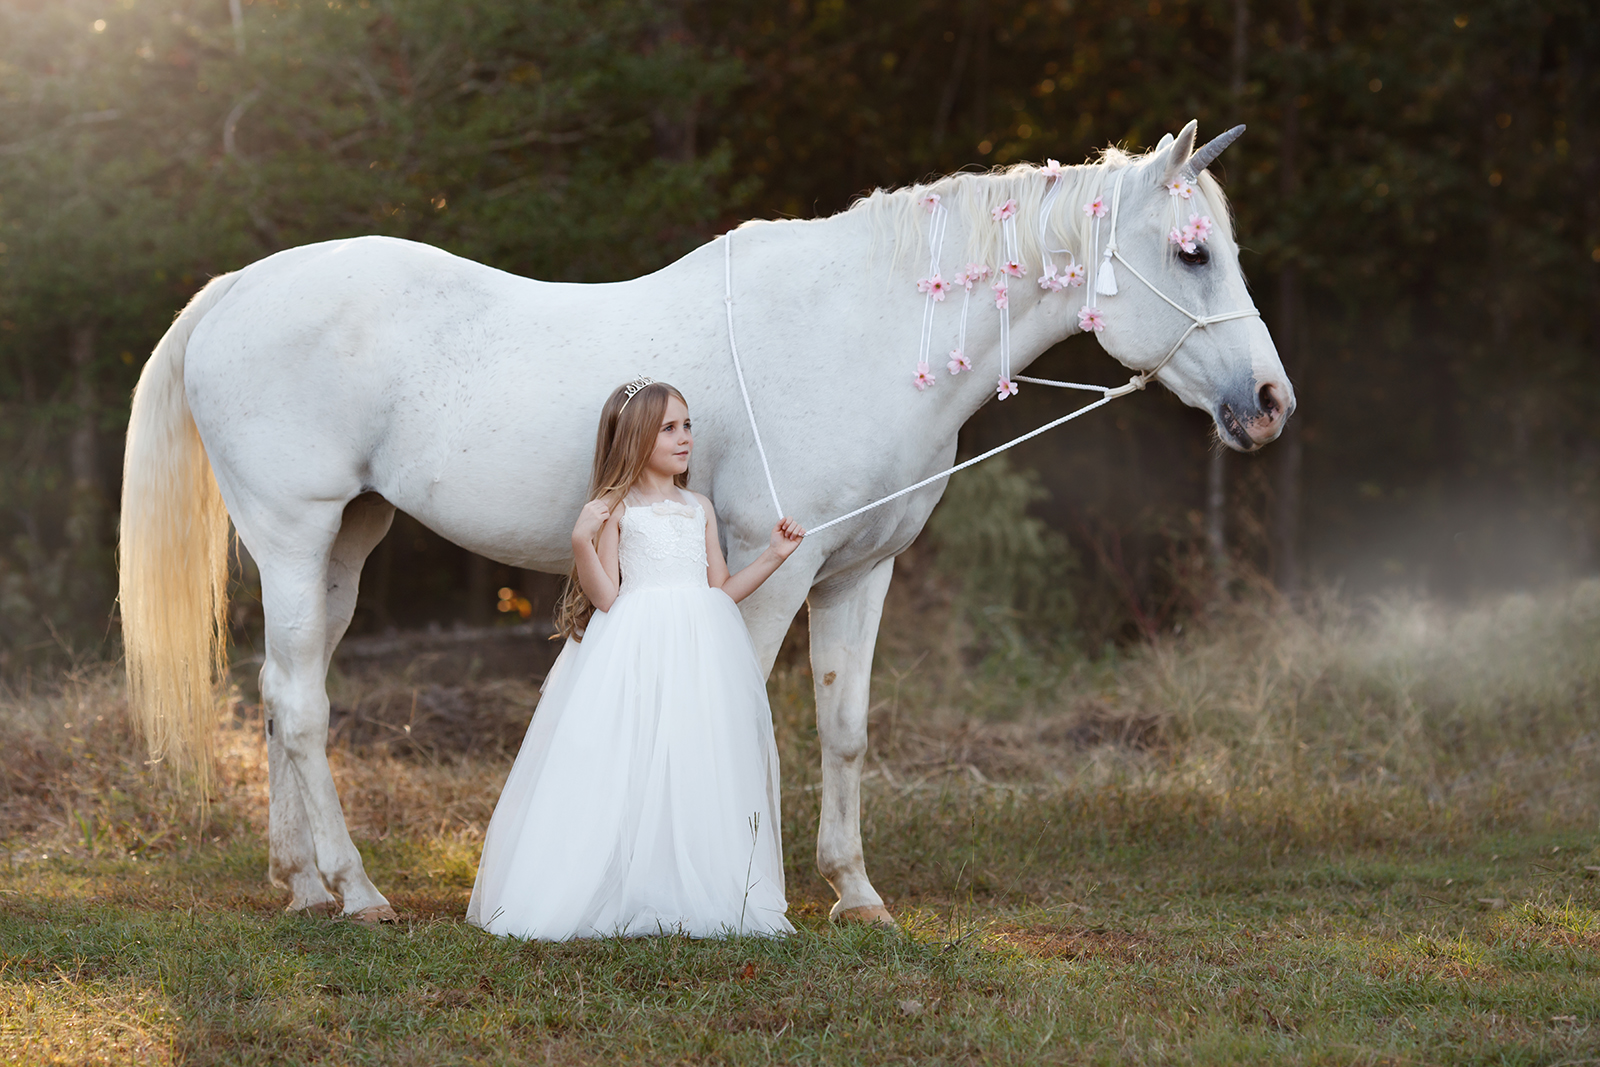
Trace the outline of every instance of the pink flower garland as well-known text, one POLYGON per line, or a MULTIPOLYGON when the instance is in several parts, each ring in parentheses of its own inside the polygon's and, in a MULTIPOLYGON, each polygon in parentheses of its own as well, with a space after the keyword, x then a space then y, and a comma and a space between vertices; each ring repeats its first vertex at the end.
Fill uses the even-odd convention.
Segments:
POLYGON ((991 275, 992 271, 987 265, 975 263, 969 263, 966 268, 955 276, 953 280, 956 284, 962 284, 968 292, 973 288, 974 284, 985 281, 991 275))
POLYGON ((1168 236, 1169 243, 1179 246, 1183 252, 1193 255, 1197 250, 1197 245, 1206 243, 1214 228, 1214 224, 1210 217, 1192 213, 1186 226, 1172 229, 1168 236))
MULTIPOLYGON (((1015 227, 1020 208, 1016 198, 1009 198, 990 210, 993 221, 1001 226, 1004 261, 997 270, 984 263, 969 263, 947 280, 937 268, 946 212, 937 193, 928 192, 917 203, 935 217, 930 222, 931 274, 917 281, 918 292, 925 295, 924 333, 913 383, 920 392, 937 383, 925 351, 931 338, 931 317, 934 304, 942 302, 957 285, 963 289, 960 337, 945 366, 952 377, 972 370, 971 358, 965 353, 966 315, 974 286, 989 282, 997 310, 1001 311, 1001 372, 996 383, 996 396, 1001 400, 1017 395, 1019 386, 1011 377, 1009 354, 1009 279, 1027 277, 1027 270, 1018 254, 1015 227)), ((1040 229, 1041 244, 1046 250, 1038 284, 1043 291, 1057 292, 1086 285, 1088 274, 1086 266, 1074 258, 1062 269, 1049 259, 1046 229, 1053 195, 1048 195, 1041 210, 1040 229)), ((1209 218, 1195 213, 1184 228, 1174 228, 1168 239, 1192 252, 1195 245, 1206 241, 1215 226, 1209 218)), ((1106 323, 1104 312, 1097 306, 1086 306, 1077 313, 1081 331, 1103 333, 1106 323)), ((1052 184, 1052 194, 1059 190, 1068 169, 1055 160, 1048 160, 1039 172, 1052 184)), ((1098 196, 1081 206, 1085 215, 1097 223, 1111 213, 1105 196, 1098 196)), ((1182 175, 1166 185, 1171 196, 1190 199, 1198 187, 1182 175)))

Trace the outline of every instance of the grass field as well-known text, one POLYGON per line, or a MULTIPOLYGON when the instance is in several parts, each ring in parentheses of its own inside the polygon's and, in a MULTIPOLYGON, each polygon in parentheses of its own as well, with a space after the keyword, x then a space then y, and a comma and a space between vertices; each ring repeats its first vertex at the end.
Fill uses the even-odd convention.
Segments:
POLYGON ((123 727, 115 678, 89 667, 44 690, 11 693, 3 710, 4 796, 0 798, 0 1054, 13 1062, 266 1063, 1600 1063, 1600 585, 1449 612, 1423 604, 1320 604, 1299 615, 1242 610, 1191 634, 1099 662, 968 663, 945 633, 891 629, 883 641, 863 822, 869 866, 904 932, 828 926, 831 892, 812 870, 817 753, 803 668, 784 666, 771 684, 785 766, 784 829, 796 937, 701 943, 672 938, 550 946, 493 940, 461 923, 482 830, 534 694, 525 680, 424 688, 399 677, 336 677, 336 774, 369 869, 406 920, 387 929, 282 914, 283 893, 264 884, 264 771, 257 713, 245 692, 226 731, 219 788, 207 820, 143 760, 123 727))

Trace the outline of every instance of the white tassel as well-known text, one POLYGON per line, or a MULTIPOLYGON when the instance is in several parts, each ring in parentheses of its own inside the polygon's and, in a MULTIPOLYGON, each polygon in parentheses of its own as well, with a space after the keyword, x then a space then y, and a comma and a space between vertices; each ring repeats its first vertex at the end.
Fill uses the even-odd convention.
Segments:
POLYGON ((1117 283, 1112 264, 1113 249, 1108 246, 1097 274, 1095 286, 1095 292, 1102 295, 1110 296, 1118 293, 1117 283))

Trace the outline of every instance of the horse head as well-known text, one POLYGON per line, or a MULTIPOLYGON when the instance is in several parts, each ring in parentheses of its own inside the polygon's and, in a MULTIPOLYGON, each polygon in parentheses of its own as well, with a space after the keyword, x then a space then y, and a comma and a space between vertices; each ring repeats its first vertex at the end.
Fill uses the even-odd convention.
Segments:
POLYGON ((1195 150, 1196 123, 1192 121, 1175 137, 1167 134, 1153 150, 1139 158, 1108 152, 1104 174, 1110 221, 1095 253, 1102 271, 1116 276, 1111 286, 1102 281, 1097 299, 1103 313, 1097 335, 1105 350, 1129 368, 1157 378, 1187 404, 1210 413, 1222 441, 1237 451, 1252 451, 1278 437, 1295 407, 1294 392, 1271 337, 1256 311, 1242 270, 1226 197, 1206 168, 1245 130, 1240 125, 1195 150))

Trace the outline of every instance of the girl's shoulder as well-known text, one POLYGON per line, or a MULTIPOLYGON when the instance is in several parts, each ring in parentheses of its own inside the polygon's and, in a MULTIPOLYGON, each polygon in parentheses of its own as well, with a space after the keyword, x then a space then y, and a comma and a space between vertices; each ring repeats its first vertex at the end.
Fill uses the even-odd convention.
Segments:
POLYGON ((702 494, 686 489, 682 491, 687 496, 700 505, 708 519, 714 520, 715 514, 714 507, 708 497, 702 494))

